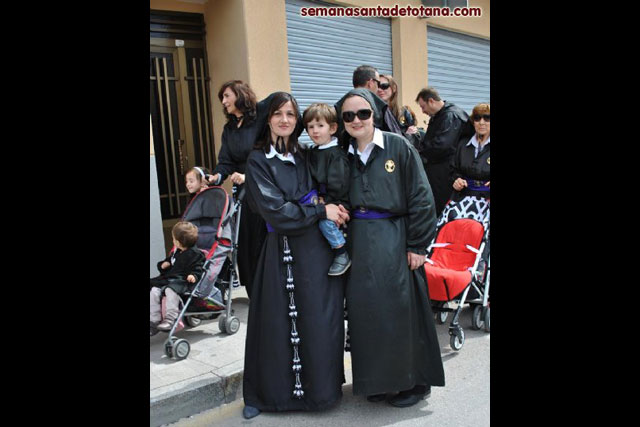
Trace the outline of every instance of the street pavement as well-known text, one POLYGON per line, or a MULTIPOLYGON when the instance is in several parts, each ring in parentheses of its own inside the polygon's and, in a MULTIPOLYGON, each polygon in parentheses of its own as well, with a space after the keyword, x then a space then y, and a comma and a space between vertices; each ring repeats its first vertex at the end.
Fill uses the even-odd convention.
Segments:
MULTIPOLYGON (((361 396, 352 396, 352 375, 350 354, 345 352, 345 374, 347 382, 343 387, 343 398, 337 406, 327 411, 313 413, 305 412, 264 413, 250 420, 244 420, 241 415, 243 406, 241 381, 232 387, 227 386, 229 392, 218 405, 212 406, 209 399, 208 408, 194 415, 187 415, 167 421, 172 427, 227 426, 247 425, 283 427, 304 425, 313 426, 357 426, 364 425, 368 427, 387 426, 419 426, 428 425, 464 427, 481 427, 490 425, 490 333, 471 330, 471 308, 464 307, 459 322, 464 329, 466 341, 460 351, 453 351, 449 344, 448 326, 452 313, 444 325, 436 325, 444 365, 446 387, 433 387, 431 397, 409 408, 395 408, 385 402, 371 403, 361 396)), ((226 350, 242 337, 241 347, 244 348, 247 303, 246 297, 239 297, 235 307, 242 321, 241 329, 236 335, 226 336, 218 331, 216 322, 209 322, 189 331, 195 339, 201 339, 200 343, 209 342, 214 354, 193 353, 197 343, 192 346, 192 351, 187 360, 172 363, 183 364, 190 359, 195 359, 183 370, 193 369, 192 381, 208 368, 212 368, 207 374, 223 376, 229 374, 234 376, 234 371, 241 370, 242 357, 226 366, 213 360, 219 358, 223 349, 236 354, 226 360, 237 358, 239 348, 226 350)), ((154 367, 154 356, 152 350, 152 382, 154 374, 165 379, 171 376, 158 366, 154 367)), ((167 390, 165 386, 155 389, 156 397, 167 390)), ((153 423, 153 407, 152 403, 152 425, 159 425, 153 423)), ((153 403, 154 388, 152 383, 152 399, 153 403)))

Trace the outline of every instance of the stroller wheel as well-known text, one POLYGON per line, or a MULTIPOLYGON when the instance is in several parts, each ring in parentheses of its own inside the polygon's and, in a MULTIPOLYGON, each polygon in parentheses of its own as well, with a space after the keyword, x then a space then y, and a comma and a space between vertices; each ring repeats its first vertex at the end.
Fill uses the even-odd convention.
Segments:
POLYGON ((173 352, 174 356, 177 360, 181 360, 186 358, 190 351, 190 345, 187 340, 182 339, 178 339, 173 345, 173 352))
POLYGON ((223 314, 219 316, 218 323, 220 331, 224 333, 228 333, 227 332, 226 326, 227 324, 226 320, 227 318, 226 314, 223 314))
MULTIPOLYGON (((445 311, 441 311, 443 312, 437 312, 436 317, 437 323, 440 324, 444 324, 446 321, 449 313, 445 311)), ((442 308, 448 308, 448 306, 449 306, 447 302, 444 302, 441 307, 442 308)))
POLYGON ((232 316, 227 320, 225 328, 227 333, 230 335, 234 334, 238 331, 240 326, 240 321, 238 317, 232 316))
POLYGON ((175 336, 170 338, 172 339, 168 339, 164 344, 164 349, 165 355, 169 358, 173 358, 174 350, 174 344, 176 340, 175 336))
POLYGON ((201 319, 195 316, 186 316, 185 319, 186 323, 191 327, 195 327, 200 325, 202 321, 201 319))
POLYGON ((464 332, 462 328, 459 328, 458 332, 457 333, 453 333, 450 338, 450 345, 453 350, 458 351, 461 349, 464 343, 465 339, 464 332))
POLYGON ((480 305, 475 305, 473 310, 472 319, 472 329, 477 330, 479 330, 484 327, 484 314, 483 307, 480 305))
POLYGON ((488 305, 484 310, 484 328, 486 332, 490 332, 490 308, 488 305))

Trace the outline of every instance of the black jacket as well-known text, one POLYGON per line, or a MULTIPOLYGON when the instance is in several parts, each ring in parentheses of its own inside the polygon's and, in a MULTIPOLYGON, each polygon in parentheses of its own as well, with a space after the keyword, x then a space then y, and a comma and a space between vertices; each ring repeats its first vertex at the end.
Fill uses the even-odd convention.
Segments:
MULTIPOLYGON (((458 178, 476 180, 485 183, 490 180, 490 143, 485 145, 479 152, 477 157, 474 157, 476 148, 472 145, 466 146, 471 138, 461 141, 457 151, 451 163, 451 169, 452 177, 454 181, 458 178)), ((457 196, 456 199, 465 196, 472 196, 489 197, 487 192, 474 191, 464 187, 460 192, 453 190, 453 196, 457 196)))
POLYGON ((174 264, 168 268, 163 270, 161 266, 164 261, 171 263, 171 255, 157 264, 157 268, 161 274, 159 276, 150 279, 150 283, 151 287, 169 287, 177 293, 180 294, 193 289, 204 273, 205 254, 195 246, 183 251, 176 249, 174 257, 175 259, 174 264), (188 275, 194 275, 197 281, 193 284, 186 281, 188 275))
POLYGON ((326 204, 334 203, 341 204, 348 210, 349 206, 348 200, 350 167, 347 155, 338 145, 327 149, 322 149, 315 147, 309 150, 309 167, 311 175, 317 185, 319 196, 323 196, 326 204))
POLYGON ((420 143, 419 150, 421 156, 425 164, 436 163, 449 162, 457 149, 457 144, 463 135, 469 131, 468 123, 469 117, 465 111, 453 104, 446 101, 443 108, 430 119, 425 135, 420 143))

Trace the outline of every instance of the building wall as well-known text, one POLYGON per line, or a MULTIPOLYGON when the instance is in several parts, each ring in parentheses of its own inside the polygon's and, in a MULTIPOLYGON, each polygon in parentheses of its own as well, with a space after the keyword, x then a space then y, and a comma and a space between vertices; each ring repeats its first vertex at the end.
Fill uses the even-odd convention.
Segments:
POLYGON ((154 153, 153 136, 151 128, 151 116, 150 118, 150 276, 156 276, 158 273, 156 266, 158 261, 166 257, 164 251, 165 247, 163 234, 159 192, 155 157, 154 153))

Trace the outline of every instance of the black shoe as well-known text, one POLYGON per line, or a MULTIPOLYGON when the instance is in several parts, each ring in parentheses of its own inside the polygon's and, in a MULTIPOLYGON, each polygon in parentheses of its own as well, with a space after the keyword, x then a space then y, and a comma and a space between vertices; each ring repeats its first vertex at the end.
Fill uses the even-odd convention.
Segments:
POLYGON ((157 328, 157 324, 153 322, 150 322, 150 336, 154 336, 155 335, 159 332, 157 328))
POLYGON ((378 394, 367 396, 367 401, 375 403, 378 402, 380 402, 386 399, 386 393, 381 393, 383 394, 378 394))
POLYGON ((254 407, 246 405, 243 409, 243 410, 242 414, 245 419, 250 419, 255 417, 260 414, 260 410, 254 407))
POLYGON ((331 266, 329 270, 328 275, 333 276, 338 276, 344 274, 351 265, 351 261, 349 256, 347 252, 341 253, 343 254, 336 255, 331 266))
POLYGON ((389 402, 392 406, 404 408, 405 407, 409 407, 414 405, 424 398, 425 394, 420 393, 416 394, 413 389, 411 390, 402 391, 395 396, 389 399, 389 402))

